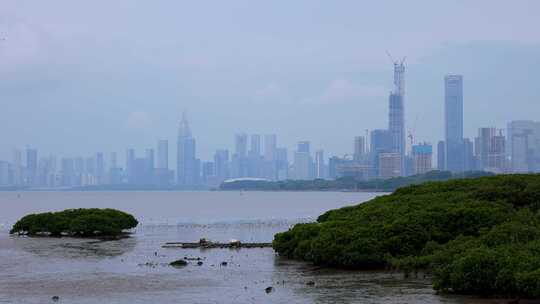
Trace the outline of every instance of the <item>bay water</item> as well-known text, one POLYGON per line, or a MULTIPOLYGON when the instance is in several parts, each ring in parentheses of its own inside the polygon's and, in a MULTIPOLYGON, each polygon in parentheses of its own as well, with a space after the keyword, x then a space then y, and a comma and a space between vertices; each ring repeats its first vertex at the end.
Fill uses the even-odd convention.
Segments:
MULTIPOLYGON (((285 231, 296 223, 314 221, 317 216, 328 210, 364 202, 380 194, 355 192, 137 192, 0 192, 0 303, 51 303, 56 295, 61 303, 322 303, 479 303, 477 298, 437 295, 432 289, 430 279, 422 277, 405 279, 401 273, 352 271, 321 268, 302 262, 281 258, 270 248, 244 249, 185 249, 160 247, 166 242, 196 242, 201 238, 224 242, 235 239, 245 242, 271 242, 275 233, 285 231), (130 238, 114 241, 66 238, 34 238, 9 236, 8 231, 16 220, 29 213, 64 210, 68 208, 115 208, 132 214, 141 222, 130 238), (186 258, 201 258, 202 266, 191 260, 187 266, 180 269, 168 266, 171 261, 186 258)), ((481 300, 487 304, 496 301, 481 300)))

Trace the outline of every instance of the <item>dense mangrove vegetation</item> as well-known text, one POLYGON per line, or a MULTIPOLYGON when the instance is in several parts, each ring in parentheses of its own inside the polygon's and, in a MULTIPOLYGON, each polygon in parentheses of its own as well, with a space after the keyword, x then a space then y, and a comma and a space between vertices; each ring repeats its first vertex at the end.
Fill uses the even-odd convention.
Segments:
POLYGON ((355 269, 375 269, 392 268, 411 273, 422 270, 432 274, 434 288, 439 291, 468 294, 511 296, 540 298, 540 175, 500 175, 473 179, 462 179, 443 182, 432 182, 400 188, 391 195, 381 196, 363 204, 330 211, 320 216, 316 223, 298 224, 286 232, 277 234, 273 242, 274 249, 283 257, 306 260, 319 265, 355 269))
POLYGON ((10 232, 12 234, 24 234, 32 236, 40 235, 49 236, 61 236, 65 235, 78 237, 99 236, 116 236, 120 235, 126 230, 131 229, 137 226, 138 222, 132 215, 115 209, 70 209, 59 212, 52 212, 32 214, 25 216, 15 223, 10 232))
POLYGON ((354 191, 356 190, 389 192, 395 190, 400 187, 432 181, 444 181, 452 179, 471 178, 493 175, 492 173, 479 171, 473 171, 456 174, 446 171, 430 171, 432 172, 405 177, 399 177, 387 179, 375 179, 367 181, 358 180, 353 177, 344 177, 333 180, 316 179, 312 180, 292 180, 276 181, 254 180, 242 180, 229 182, 225 182, 220 185, 220 190, 249 190, 272 191, 325 191, 348 190, 354 191))

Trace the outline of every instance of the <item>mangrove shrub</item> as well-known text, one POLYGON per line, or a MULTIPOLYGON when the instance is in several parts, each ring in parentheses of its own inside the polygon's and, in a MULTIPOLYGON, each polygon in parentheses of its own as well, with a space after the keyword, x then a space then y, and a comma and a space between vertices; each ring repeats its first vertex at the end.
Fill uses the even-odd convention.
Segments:
POLYGON ((70 209, 58 212, 52 212, 32 214, 25 216, 15 223, 10 232, 12 234, 19 233, 19 234, 59 236, 63 235, 78 236, 113 236, 121 234, 125 230, 131 229, 137 226, 138 222, 132 215, 115 209, 93 209, 70 209))
POLYGON ((329 211, 319 217, 316 223, 298 224, 288 231, 276 235, 272 246, 281 256, 309 261, 318 265, 359 269, 388 268, 397 268, 407 272, 422 270, 432 272, 435 289, 454 293, 534 297, 540 297, 540 175, 500 175, 468 179, 459 179, 442 182, 433 182, 401 188, 389 195, 381 196, 359 205, 329 211))

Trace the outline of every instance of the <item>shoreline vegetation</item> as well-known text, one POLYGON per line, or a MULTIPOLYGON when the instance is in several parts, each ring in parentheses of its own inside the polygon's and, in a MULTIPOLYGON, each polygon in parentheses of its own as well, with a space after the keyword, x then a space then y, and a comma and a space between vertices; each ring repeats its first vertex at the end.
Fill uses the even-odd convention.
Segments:
POLYGON ((50 212, 26 215, 15 223, 10 231, 10 234, 25 235, 35 237, 60 237, 65 236, 86 238, 97 237, 101 239, 117 239, 125 237, 129 234, 128 230, 134 228, 138 225, 138 221, 130 214, 114 209, 103 209, 91 208, 89 209, 70 209, 58 212, 50 212))
POLYGON ((202 185, 198 186, 163 185, 132 185, 126 184, 104 185, 51 188, 39 188, 10 186, 0 187, 0 192, 33 191, 142 191, 292 191, 339 191, 362 192, 390 192, 402 187, 414 184, 419 184, 430 181, 443 181, 452 179, 467 178, 472 178, 493 175, 492 173, 480 171, 473 171, 457 174, 453 174, 447 171, 432 171, 424 174, 386 179, 377 179, 366 181, 359 181, 352 177, 345 177, 334 180, 325 180, 321 179, 307 180, 292 180, 276 181, 254 180, 246 180, 230 182, 225 182, 214 188, 202 185))
POLYGON ((391 194, 382 196, 358 205, 329 211, 321 215, 314 223, 298 224, 286 232, 276 234, 272 246, 282 257, 307 261, 320 266, 365 270, 386 269, 401 271, 407 274, 426 272, 433 279, 433 288, 439 292, 475 295, 526 298, 540 298, 540 175, 499 175, 485 177, 432 182, 400 188, 391 194))
POLYGON ((391 192, 399 188, 411 185, 435 181, 444 181, 453 179, 474 178, 494 175, 493 173, 481 171, 471 171, 457 174, 453 174, 448 171, 439 171, 435 170, 422 174, 405 177, 399 177, 387 179, 375 179, 367 181, 358 180, 353 177, 344 177, 333 180, 316 179, 312 180, 294 180, 276 181, 254 180, 245 180, 229 182, 225 182, 220 185, 220 190, 231 191, 328 191, 345 191, 368 192, 391 192))

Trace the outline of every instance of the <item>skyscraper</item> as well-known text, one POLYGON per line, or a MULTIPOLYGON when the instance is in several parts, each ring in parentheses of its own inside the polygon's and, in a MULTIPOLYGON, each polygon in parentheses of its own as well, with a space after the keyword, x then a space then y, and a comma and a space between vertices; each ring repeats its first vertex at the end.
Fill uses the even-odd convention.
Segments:
POLYGON ((184 113, 180 122, 178 131, 177 148, 177 181, 179 185, 188 186, 197 185, 199 181, 200 169, 199 161, 196 158, 196 143, 192 135, 187 118, 186 113, 184 113))
POLYGON ((304 152, 297 151, 295 152, 294 161, 294 167, 295 179, 300 180, 308 180, 312 178, 311 174, 312 160, 311 156, 308 153, 304 152))
POLYGON ((305 153, 310 154, 310 142, 308 141, 299 141, 297 147, 297 152, 305 153))
POLYGON ((173 178, 173 172, 169 168, 169 157, 168 140, 159 140, 157 144, 157 166, 155 170, 155 183, 160 186, 164 186, 170 184, 173 178))
POLYGON ((220 149, 222 150, 217 150, 214 155, 214 164, 215 168, 214 171, 216 176, 218 180, 218 182, 221 182, 229 178, 229 151, 225 149, 220 149))
POLYGON ((22 151, 16 148, 13 152, 13 181, 14 185, 21 185, 23 182, 22 161, 22 151))
POLYGON ((145 150, 145 156, 148 164, 147 165, 150 169, 154 169, 155 167, 155 156, 154 149, 150 148, 149 148, 145 150))
POLYGON ((157 168, 159 169, 163 169, 167 170, 169 169, 168 160, 169 156, 168 155, 168 140, 159 140, 157 146, 157 168))
POLYGON ((147 169, 148 174, 149 173, 151 181, 153 179, 153 175, 155 166, 155 162, 154 149, 153 149, 149 148, 151 149, 146 149, 145 154, 147 169))
POLYGON ((247 156, 248 135, 244 133, 240 133, 235 135, 235 153, 232 155, 230 176, 234 178, 247 177, 250 175, 249 168, 249 162, 247 156))
POLYGON ((117 157, 117 153, 115 152, 111 152, 110 157, 110 166, 108 166, 112 169, 114 169, 118 168, 117 157))
POLYGON ((117 153, 115 152, 111 152, 110 157, 110 161, 108 179, 108 184, 121 184, 122 182, 122 169, 118 165, 117 153))
POLYGON ((388 153, 384 152, 379 154, 378 166, 378 173, 379 178, 383 179, 387 179, 400 176, 402 171, 401 170, 401 157, 399 153, 392 152, 388 153))
POLYGON ((405 130, 405 123, 404 114, 405 110, 404 106, 405 92, 405 68, 403 62, 394 62, 394 88, 389 97, 389 130, 391 134, 392 142, 392 152, 400 154, 400 171, 399 175, 404 175, 405 171, 405 153, 406 149, 405 130))
POLYGON ((235 140, 235 154, 240 158, 245 158, 247 155, 247 134, 243 133, 241 133, 236 135, 235 140))
POLYGON ((445 159, 446 161, 445 152, 446 154, 445 142, 443 141, 439 141, 437 145, 437 168, 439 171, 443 171, 446 170, 445 159))
POLYGON ((478 170, 478 161, 474 154, 474 143, 468 138, 464 138, 463 140, 463 144, 464 166, 464 171, 471 171, 478 170))
POLYGON ((310 154, 310 141, 300 141, 297 146, 297 150, 294 156, 294 166, 295 178, 299 180, 307 180, 313 178, 313 162, 312 158, 310 154))
POLYGON ((61 185, 64 186, 72 186, 77 184, 76 178, 75 175, 75 171, 74 160, 71 158, 62 158, 61 161, 61 185))
POLYGON ((251 135, 250 148, 249 155, 252 157, 260 157, 261 153, 261 136, 257 134, 253 134, 251 135))
POLYGON ((487 170, 496 173, 503 173, 507 172, 507 166, 505 150, 506 140, 502 133, 501 129, 498 134, 494 135, 491 139, 490 148, 488 155, 488 161, 487 170))
POLYGON ((38 154, 37 149, 27 148, 26 153, 26 184, 29 185, 35 185, 37 176, 38 160, 38 154))
POLYGON ((428 172, 432 170, 432 148, 431 144, 424 143, 412 146, 413 162, 414 162, 413 169, 414 174, 423 174, 428 172))
POLYGON ((52 156, 47 157, 43 157, 39 159, 38 163, 37 184, 38 186, 54 187, 56 182, 56 157, 52 156))
POLYGON ((359 162, 359 161, 363 160, 364 157, 366 152, 366 146, 365 137, 363 136, 356 136, 354 139, 354 153, 353 155, 355 162, 359 162))
POLYGON ((276 180, 278 176, 277 159, 276 153, 277 145, 277 138, 275 134, 268 134, 264 136, 264 160, 263 165, 262 176, 270 180, 276 180))
POLYGON ((525 120, 513 121, 508 124, 507 131, 507 149, 506 149, 509 159, 509 168, 512 172, 519 173, 536 172, 540 171, 540 122, 525 120))
POLYGON ((445 82, 445 146, 446 150, 445 157, 445 169, 453 172, 464 172, 463 129, 463 77, 460 75, 447 75, 444 80, 445 82))
POLYGON ((371 131, 370 136, 370 161, 372 165, 373 172, 371 172, 370 176, 379 176, 379 163, 380 157, 379 157, 381 153, 388 153, 392 151, 392 138, 391 134, 389 130, 380 129, 376 129, 371 131))
POLYGON ((135 158, 133 162, 132 169, 131 183, 135 185, 148 185, 152 184, 151 177, 149 170, 148 161, 146 157, 141 157, 139 158, 135 158))
POLYGON ((505 138, 502 134, 502 130, 497 131, 497 128, 480 128, 478 134, 476 141, 476 158, 478 162, 478 169, 498 173, 502 173, 506 171, 506 147, 505 149, 506 142, 505 138))
POLYGON ((478 136, 475 141, 475 155, 478 162, 478 169, 483 170, 489 167, 488 160, 491 148, 492 140, 496 133, 496 129, 491 127, 489 128, 479 128, 478 132, 478 136))
POLYGON ((276 159, 276 155, 277 142, 277 138, 275 134, 269 134, 264 136, 264 157, 266 161, 275 161, 276 159))
POLYGON ((135 150, 131 148, 126 151, 126 172, 128 183, 132 183, 134 180, 134 162, 136 157, 135 154, 135 150))
POLYGON ((95 174, 96 182, 97 184, 101 184, 105 183, 105 165, 104 156, 102 152, 98 152, 95 159, 96 163, 95 174))
POLYGON ((280 180, 284 180, 289 178, 289 167, 288 152, 287 148, 281 147, 280 148, 276 148, 276 157, 277 179, 280 180))
POLYGON ((214 162, 208 161, 204 161, 206 162, 202 162, 201 168, 201 172, 202 182, 207 185, 216 186, 220 184, 216 182, 215 174, 215 167, 214 162))
POLYGON ((247 175, 250 177, 257 177, 255 178, 263 177, 262 163, 261 148, 261 136, 257 134, 252 134, 250 140, 250 148, 248 158, 246 163, 247 165, 247 175))
POLYGON ((85 185, 96 185, 96 161, 95 157, 91 156, 92 157, 87 157, 85 160, 85 170, 84 179, 82 184, 85 185))
POLYGON ((315 178, 322 179, 326 178, 327 176, 326 171, 326 167, 324 159, 324 151, 321 149, 315 152, 315 178))
POLYGON ((82 185, 83 177, 85 173, 85 161, 83 157, 79 156, 74 158, 74 162, 75 180, 75 185, 79 186, 82 185))

